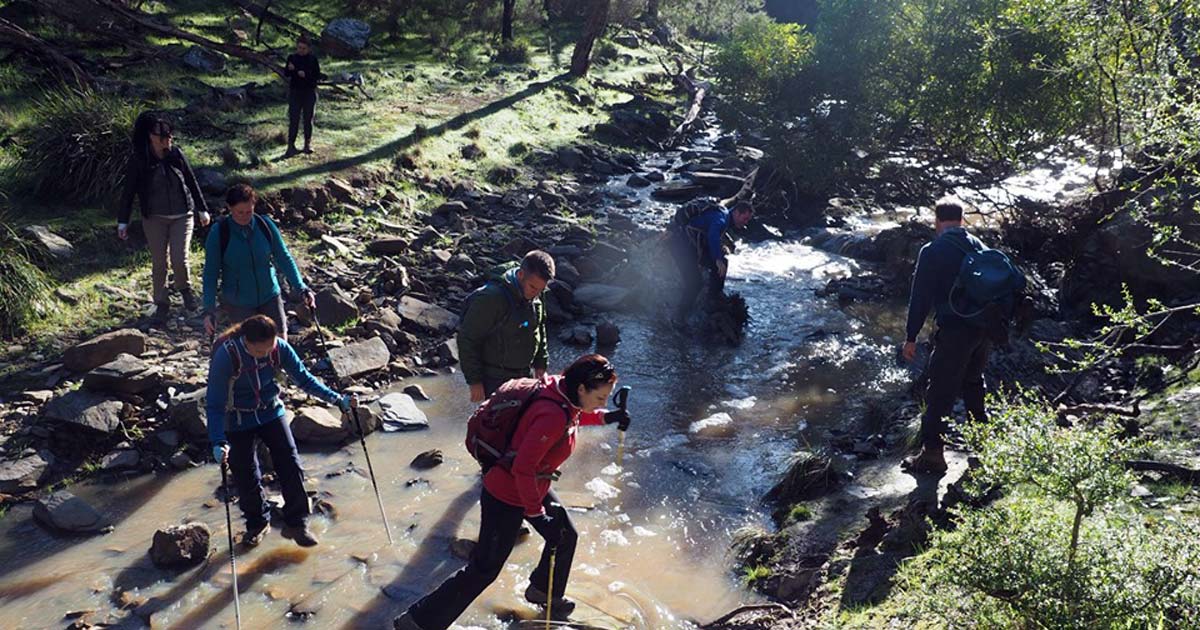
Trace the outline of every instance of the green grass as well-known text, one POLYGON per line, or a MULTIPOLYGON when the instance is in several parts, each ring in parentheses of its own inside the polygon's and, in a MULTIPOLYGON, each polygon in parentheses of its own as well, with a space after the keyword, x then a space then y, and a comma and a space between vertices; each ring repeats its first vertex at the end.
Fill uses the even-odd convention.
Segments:
POLYGON ((748 586, 753 586, 756 582, 769 578, 772 574, 770 567, 763 565, 757 565, 750 567, 745 567, 743 575, 743 581, 748 586))
POLYGON ((807 504, 803 503, 799 503, 792 506, 788 511, 785 522, 789 524, 810 521, 814 515, 813 509, 807 504))

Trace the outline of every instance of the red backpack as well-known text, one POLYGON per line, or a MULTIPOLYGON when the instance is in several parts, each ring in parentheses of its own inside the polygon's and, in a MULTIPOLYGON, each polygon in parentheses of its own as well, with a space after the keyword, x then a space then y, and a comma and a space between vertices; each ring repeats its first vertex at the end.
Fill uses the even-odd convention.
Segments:
POLYGON ((508 449, 519 422, 532 403, 540 398, 554 402, 563 409, 565 422, 564 439, 570 427, 570 411, 568 405, 547 396, 543 396, 544 383, 534 378, 518 378, 506 382, 472 414, 467 425, 466 449, 481 465, 485 471, 498 463, 507 468, 516 454, 508 449))

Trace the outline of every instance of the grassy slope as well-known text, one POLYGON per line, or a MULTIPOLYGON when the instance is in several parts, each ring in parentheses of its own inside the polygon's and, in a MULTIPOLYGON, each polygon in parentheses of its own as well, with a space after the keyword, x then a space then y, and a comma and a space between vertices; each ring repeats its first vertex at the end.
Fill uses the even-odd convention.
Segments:
MULTIPOLYGON (((602 106, 630 98, 617 91, 597 89, 584 80, 573 85, 596 99, 597 106, 582 108, 571 103, 550 81, 565 70, 572 42, 567 35, 525 34, 537 42, 528 68, 511 68, 495 77, 486 77, 493 37, 483 35, 461 36, 454 51, 436 49, 422 36, 410 35, 396 41, 377 34, 363 59, 349 60, 322 59, 324 73, 363 72, 371 97, 325 89, 318 107, 313 155, 281 161, 287 127, 284 83, 267 71, 231 59, 222 74, 200 76, 173 62, 133 67, 119 78, 144 86, 152 96, 146 108, 180 109, 204 92, 194 79, 225 88, 253 82, 266 86, 255 91, 265 99, 238 111, 211 112, 209 128, 180 128, 177 138, 195 167, 217 167, 234 177, 243 177, 265 190, 323 182, 332 176, 362 169, 387 171, 402 152, 416 156, 418 166, 430 176, 482 182, 494 167, 518 166, 527 150, 550 149, 580 140, 588 126, 607 118, 602 106), (223 168, 220 150, 229 146, 242 158, 243 166, 223 168), (472 142, 484 150, 486 156, 474 161, 462 159, 459 149, 472 142)), ((150 264, 143 248, 111 239, 112 211, 106 208, 53 207, 13 198, 14 205, 26 220, 46 223, 73 240, 80 255, 66 265, 50 269, 63 291, 79 301, 57 300, 23 340, 0 361, 34 348, 54 351, 66 329, 74 336, 109 328, 136 315, 129 299, 118 305, 112 297, 135 295, 147 309, 150 264)), ((29 120, 38 90, 15 65, 0 66, 0 128, 18 129, 29 120)), ((176 2, 170 16, 175 24, 212 38, 229 36, 224 18, 211 11, 210 2, 176 2)), ((592 77, 620 84, 660 68, 650 52, 631 50, 635 63, 594 67, 592 77)), ((316 32, 325 20, 318 2, 311 11, 294 17, 316 32)), ((437 202, 422 193, 413 193, 397 182, 397 192, 416 207, 437 202)), ((291 43, 268 25, 264 27, 265 44, 285 50, 291 43)), ((202 256, 199 242, 193 242, 193 276, 199 277, 202 256)), ((159 45, 179 43, 151 37, 159 45)))

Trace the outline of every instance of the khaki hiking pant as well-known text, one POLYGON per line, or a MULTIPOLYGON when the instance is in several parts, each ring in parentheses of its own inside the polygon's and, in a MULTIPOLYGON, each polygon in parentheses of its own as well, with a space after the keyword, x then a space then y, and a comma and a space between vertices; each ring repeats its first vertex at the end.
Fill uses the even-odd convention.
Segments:
POLYGON ((175 288, 181 292, 190 289, 190 274, 188 256, 193 230, 193 215, 189 214, 179 218, 166 218, 154 215, 143 218, 143 229, 150 249, 152 268, 153 301, 157 304, 169 304, 167 284, 167 264, 169 255, 175 288))

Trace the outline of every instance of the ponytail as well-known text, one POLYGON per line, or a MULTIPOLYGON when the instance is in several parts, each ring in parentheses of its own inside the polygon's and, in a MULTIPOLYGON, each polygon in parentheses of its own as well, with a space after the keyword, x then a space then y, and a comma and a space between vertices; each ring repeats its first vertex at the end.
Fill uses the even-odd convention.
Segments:
POLYGON ((231 326, 222 333, 221 338, 229 339, 242 335, 248 343, 259 343, 274 339, 278 336, 278 329, 274 321, 268 316, 261 314, 257 314, 231 326))

